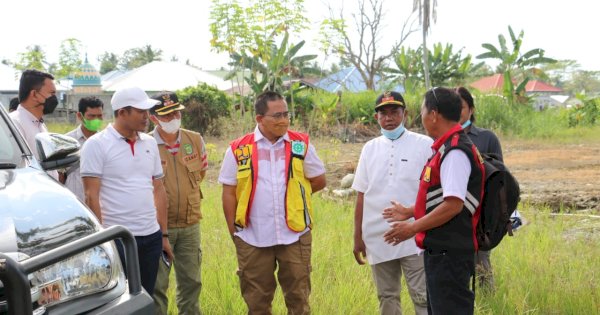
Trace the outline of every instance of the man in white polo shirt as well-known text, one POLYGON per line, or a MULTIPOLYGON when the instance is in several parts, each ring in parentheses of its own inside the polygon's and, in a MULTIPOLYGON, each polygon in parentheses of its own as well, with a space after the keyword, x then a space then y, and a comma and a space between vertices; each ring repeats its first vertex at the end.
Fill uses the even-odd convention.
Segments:
MULTIPOLYGON (((153 137, 144 133, 149 121, 149 109, 160 102, 150 99, 142 89, 135 87, 115 91, 111 101, 115 118, 113 124, 86 140, 81 153, 81 174, 83 181, 86 203, 104 226, 122 225, 129 229, 136 238, 142 285, 149 294, 153 294, 161 252, 165 251, 168 258, 172 260, 172 252, 166 235, 167 229, 167 205, 166 192, 162 182, 163 174, 157 143, 153 137)), ((124 259, 122 245, 117 242, 123 265, 124 259)))
POLYGON ((413 239, 407 240, 396 246, 385 243, 383 236, 390 227, 382 215, 383 210, 396 202, 407 205, 414 204, 418 190, 420 174, 431 153, 432 138, 405 130, 403 123, 406 112, 404 100, 401 94, 396 92, 386 92, 377 98, 375 106, 375 117, 381 128, 382 135, 366 143, 362 150, 352 187, 358 192, 355 210, 354 255, 358 264, 363 265, 365 256, 370 264, 377 289, 381 314, 401 314, 400 291, 401 276, 403 272, 417 315, 427 314, 427 299, 423 259, 413 239))

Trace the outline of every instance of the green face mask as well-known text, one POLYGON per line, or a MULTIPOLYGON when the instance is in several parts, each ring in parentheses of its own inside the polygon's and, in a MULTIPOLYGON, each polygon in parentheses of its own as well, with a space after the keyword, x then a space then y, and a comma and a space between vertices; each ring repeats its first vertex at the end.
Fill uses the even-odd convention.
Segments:
POLYGON ((83 123, 84 127, 90 131, 95 132, 99 130, 102 125, 103 121, 100 119, 96 119, 88 120, 84 118, 83 121, 83 123))

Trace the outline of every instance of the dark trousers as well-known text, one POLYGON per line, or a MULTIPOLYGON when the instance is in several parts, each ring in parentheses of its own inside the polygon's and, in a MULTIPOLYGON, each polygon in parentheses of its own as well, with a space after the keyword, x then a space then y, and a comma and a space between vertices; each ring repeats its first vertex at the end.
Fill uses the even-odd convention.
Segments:
MULTIPOLYGON (((137 246, 141 283, 142 287, 151 295, 153 294, 158 272, 158 264, 160 260, 160 256, 162 251, 162 233, 160 229, 156 232, 145 236, 135 236, 137 246)), ((115 240, 123 268, 126 269, 126 264, 123 245, 119 239, 115 240)))
POLYGON ((427 289, 428 313, 433 315, 444 314, 461 314, 459 315, 473 314, 474 310, 474 293, 470 288, 474 271, 474 254, 450 254, 446 252, 425 250, 424 263, 426 277, 427 289))

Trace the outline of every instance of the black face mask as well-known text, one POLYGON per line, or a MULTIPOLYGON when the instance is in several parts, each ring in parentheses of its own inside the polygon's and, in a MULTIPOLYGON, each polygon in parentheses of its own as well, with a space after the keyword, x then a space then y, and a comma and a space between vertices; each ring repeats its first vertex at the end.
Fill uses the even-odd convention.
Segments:
POLYGON ((51 97, 46 98, 44 105, 43 114, 49 114, 53 113, 56 108, 58 104, 58 100, 56 96, 55 95, 49 96, 51 97))

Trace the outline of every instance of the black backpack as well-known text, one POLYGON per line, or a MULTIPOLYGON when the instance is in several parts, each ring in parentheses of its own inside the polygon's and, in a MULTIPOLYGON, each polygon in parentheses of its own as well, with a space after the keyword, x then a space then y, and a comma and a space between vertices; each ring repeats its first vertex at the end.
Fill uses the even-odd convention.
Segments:
POLYGON ((479 250, 483 250, 488 251, 496 247, 507 233, 512 237, 512 224, 510 217, 513 212, 517 207, 520 197, 520 189, 517 181, 504 164, 495 154, 481 154, 484 161, 485 173, 485 177, 484 194, 481 209, 481 215, 476 230, 476 236, 479 246, 479 250))

